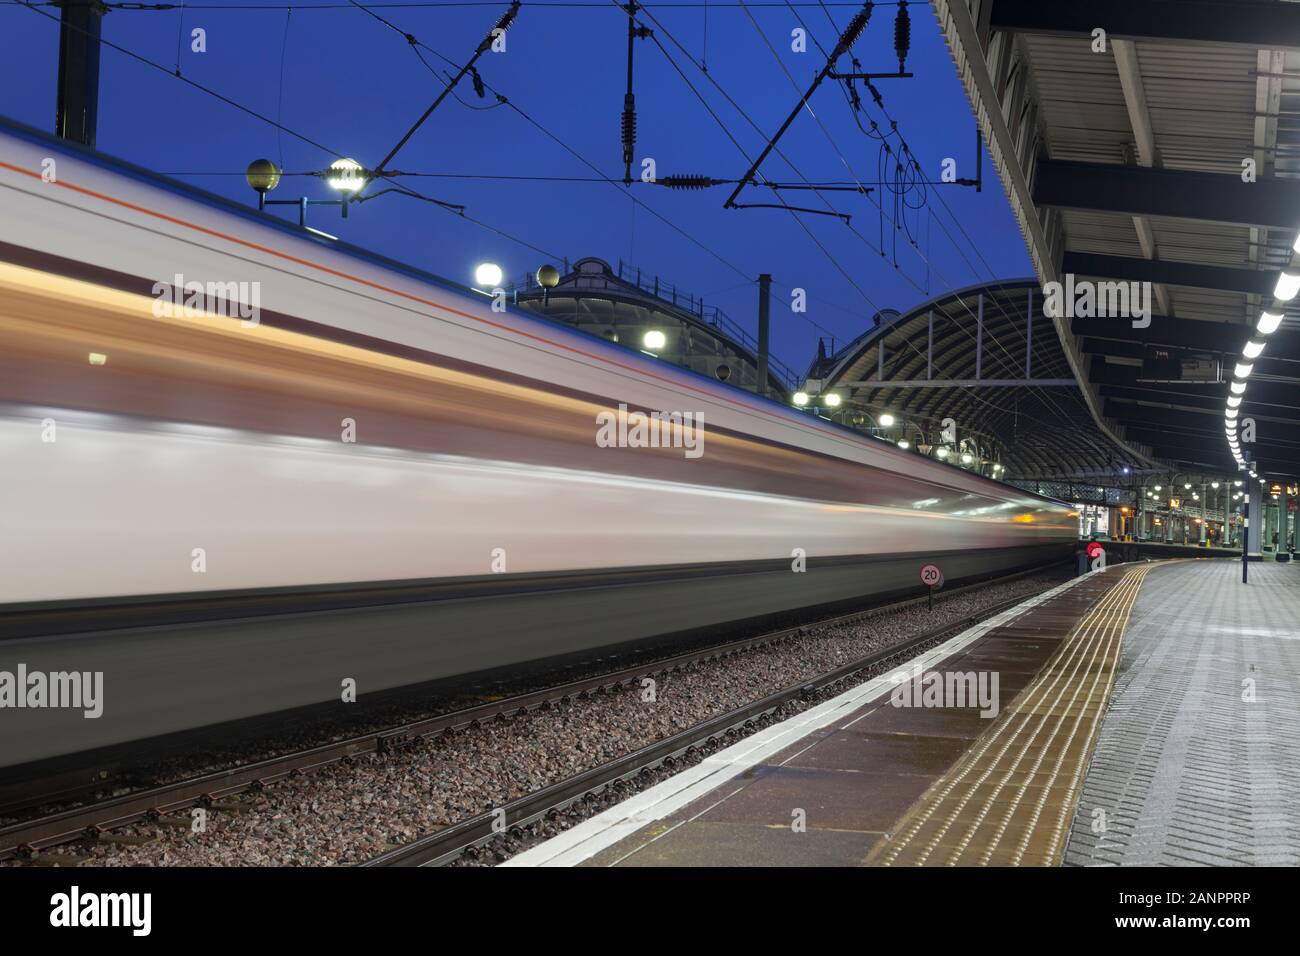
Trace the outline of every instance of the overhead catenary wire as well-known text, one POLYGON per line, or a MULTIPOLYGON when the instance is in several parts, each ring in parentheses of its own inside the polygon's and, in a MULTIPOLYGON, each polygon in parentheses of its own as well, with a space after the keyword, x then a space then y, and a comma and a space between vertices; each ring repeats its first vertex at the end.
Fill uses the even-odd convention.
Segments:
MULTIPOLYGON (((656 27, 695 68, 700 70, 713 86, 759 135, 765 135, 756 122, 694 58, 682 43, 650 11, 646 14, 656 27)), ((752 158, 711 106, 660 42, 652 35, 656 45, 736 149, 747 161, 752 163, 752 158)), ((873 310, 879 312, 880 308, 799 217, 797 211, 786 205, 786 209, 828 260, 873 310)), ((778 145, 772 149, 796 174, 808 186, 812 185, 782 151, 778 145)), ((804 313, 797 313, 806 321, 826 334, 835 337, 834 333, 817 323, 804 313)), ((822 198, 830 210, 838 215, 838 211, 822 198)))
MULTIPOLYGON (((290 129, 281 122, 283 113, 282 108, 277 111, 278 115, 276 120, 273 121, 253 110, 249 109, 241 104, 212 89, 205 87, 201 84, 191 81, 184 77, 176 77, 198 89, 219 99, 228 105, 241 110, 276 128, 277 134, 288 132, 293 136, 326 153, 335 156, 339 155, 339 151, 329 149, 318 142, 307 137, 301 135, 290 129)), ((764 185, 774 188, 786 188, 831 189, 837 187, 849 188, 851 184, 854 188, 859 188, 864 184, 860 183, 849 184, 847 183, 839 183, 835 184, 829 183, 817 184, 805 182, 803 185, 795 184, 781 184, 765 182, 764 185)), ((512 241, 549 255, 546 251, 535 245, 510 235, 502 230, 467 216, 468 220, 490 229, 494 232, 512 241)), ((135 53, 109 41, 105 41, 112 47, 143 62, 150 62, 150 65, 160 69, 162 68, 135 53)), ((394 187, 394 191, 402 192, 417 198, 432 202, 442 202, 439 200, 435 200, 430 197, 424 196, 412 190, 394 187)), ((681 230, 655 210, 643 204, 640 204, 654 215, 680 232, 681 230)), ((753 281, 748 274, 731 263, 727 263, 729 267, 736 271, 738 275, 744 276, 747 284, 753 281)), ((611 183, 611 179, 603 175, 596 177, 592 177, 586 178, 586 181, 611 183)), ((443 175, 450 179, 458 174, 446 174, 430 173, 428 174, 409 174, 412 175, 427 175, 431 177, 443 175)), ((383 4, 380 6, 401 8, 413 6, 413 4, 383 4)), ((551 134, 534 120, 529 117, 524 117, 538 126, 538 128, 549 135, 551 134)), ((301 9, 301 5, 289 5, 279 6, 278 9, 287 10, 292 7, 301 9)), ((661 185, 672 187, 671 181, 672 177, 664 177, 664 181, 661 185)), ((500 4, 467 4, 471 6, 506 6, 502 3, 500 4)), ((775 5, 769 4, 750 4, 756 8, 775 5)), ((521 112, 517 104, 509 104, 514 111, 521 112)), ((856 6, 856 4, 833 4, 833 6, 856 6)), ((30 7, 39 6, 39 4, 31 3, 23 4, 30 7)), ((661 5, 649 4, 649 6, 673 6, 669 4, 661 5)), ((359 6, 359 4, 350 2, 347 6, 359 6)), ((571 181, 578 181, 579 177, 571 177, 571 181)), ((443 6, 451 4, 433 4, 433 6, 443 6)), ((567 148, 567 145, 556 139, 556 141, 567 148)), ((175 75, 173 71, 169 71, 163 70, 171 75, 175 75)), ((868 297, 868 302, 875 308, 875 303, 870 301, 868 297)), ((532 7, 540 6, 538 4, 527 4, 532 7)), ((699 243, 695 243, 703 248, 708 248, 699 243)), ((717 255, 714 250, 709 250, 713 254, 717 255)), ((343 4, 337 4, 338 7, 343 7, 343 4)), ((496 105, 507 105, 504 103, 499 103, 496 105)), ((556 181, 560 181, 560 177, 556 177, 556 181)), ((816 325, 816 323, 809 320, 811 324, 816 325)), ((431 68, 429 73, 435 73, 431 68)), ((446 84, 440 77, 440 82, 446 84)), ((547 6, 552 4, 543 4, 542 6, 547 6)), ((727 261, 720 257, 720 261, 727 261)), ((191 8, 196 5, 190 4, 191 8)), ((830 334, 828 330, 822 329, 830 334)), ((739 3, 734 6, 741 6, 739 3)), ((283 58, 282 60, 282 70, 283 68, 283 58)), ((687 236, 693 240, 693 237, 687 236)), ((448 59, 443 57, 444 60, 448 59)))
MULTIPOLYGON (((179 81, 291 136, 331 157, 342 155, 340 151, 331 148, 205 85, 184 76, 178 75, 161 64, 113 41, 101 38, 101 43, 116 51, 179 81)), ((460 211, 455 213, 458 217, 490 231, 510 241, 552 258, 560 257, 527 240, 510 234, 465 212, 463 207, 459 207, 460 211)), ((427 196, 409 187, 401 186, 398 191, 450 211, 453 204, 427 196)), ((57 24, 59 19, 39 8, 40 5, 30 0, 14 0, 15 3, 57 24)), ((72 29, 85 33, 82 29, 73 25, 72 29)))
MULTIPOLYGON (((520 117, 598 175, 596 178, 616 188, 633 202, 687 240, 748 281, 753 281, 752 275, 686 230, 627 190, 621 182, 604 174, 598 166, 576 150, 572 146, 495 87, 484 80, 485 87, 520 117)), ((411 37, 412 44, 423 48, 445 60, 445 56, 421 40, 407 33, 391 22, 380 21, 404 37, 411 37)), ((834 334, 805 315, 800 316, 809 324, 828 335, 834 334)), ((614 7, 621 9, 616 0, 612 0, 614 7)))
MULTIPOLYGON (((668 38, 682 55, 704 74, 709 81, 746 122, 760 135, 765 135, 757 123, 727 92, 715 78, 708 74, 670 30, 651 13, 646 13, 659 31, 668 38)), ((793 216, 809 235, 828 261, 839 271, 875 312, 881 312, 880 308, 852 277, 823 244, 792 211, 793 216)), ((660 43, 660 48, 686 83, 727 137, 748 161, 752 161, 751 157, 677 65, 660 43)), ((808 185, 812 185, 789 158, 781 150, 779 146, 774 146, 772 150, 808 185)), ((818 194, 830 210, 837 212, 833 205, 818 194)), ((834 333, 819 326, 823 331, 834 337, 834 333)), ((869 242, 859 235, 860 239, 870 247, 869 242)))
MULTIPOLYGON (((898 124, 888 113, 883 104, 883 99, 877 91, 873 91, 873 99, 884 114, 890 125, 890 133, 883 136, 882 139, 886 140, 891 136, 896 136, 900 142, 903 153, 910 157, 910 162, 906 168, 913 168, 919 171, 919 164, 914 153, 898 129, 898 124)), ((906 54, 906 49, 909 43, 910 26, 905 24, 900 27, 900 22, 905 17, 906 7, 902 5, 899 12, 899 18, 895 23, 895 44, 896 52, 899 56, 901 60, 906 54)), ((1064 414, 1055 401, 1044 389, 1031 387, 1031 392, 1038 395, 1043 404, 1060 414, 1064 414)), ((913 247, 917 254, 925 264, 927 269, 927 287, 928 285, 928 274, 933 268, 930 258, 925 254, 921 253, 914 238, 911 237, 910 230, 907 230, 913 247)), ((813 40, 818 49, 825 53, 825 49, 817 39, 815 34, 803 21, 796 11, 794 11, 792 5, 788 3, 798 22, 804 27, 808 34, 813 40)), ((1002 351, 1014 368, 1016 360, 1010 354, 1000 340, 995 338, 994 342, 1002 351)), ((946 202, 940 194, 936 192, 945 208, 958 224, 959 227, 968 240, 974 246, 973 240, 970 240, 968 235, 952 213, 946 202)), ((822 128, 823 132, 832 146, 840 156, 843 161, 847 162, 835 144, 829 133, 819 121, 818 125, 822 128)), ((889 217, 884 212, 883 207, 879 207, 882 221, 882 233, 883 231, 883 223, 886 218, 889 218, 892 225, 896 220, 896 218, 902 218, 906 229, 905 217, 901 217, 901 213, 896 217, 889 217)), ((778 63, 786 74, 791 83, 791 85, 797 87, 788 71, 772 49, 769 42, 768 47, 772 52, 778 63)), ((941 222, 941 226, 952 242, 954 247, 963 258, 970 265, 969 259, 967 259, 960 247, 951 237, 941 222)), ((900 274, 904 276, 918 291, 928 295, 929 291, 928 288, 924 290, 905 273, 900 270, 900 274)), ((883 173, 880 168, 879 164, 883 162, 884 156, 884 144, 882 141, 882 150, 878 158, 878 174, 883 179, 883 173)), ((955 289, 955 285, 940 273, 939 277, 943 284, 949 287, 949 289, 955 289)), ((1009 323, 1019 336, 1027 345, 1028 341, 1026 336, 1019 333, 1019 330, 1015 323, 1009 323)), ((833 28, 839 30, 828 10, 823 6, 828 20, 833 28)), ((899 191, 895 190, 895 209, 898 213, 900 196, 899 191)), ((856 105, 854 101, 850 101, 850 107, 852 112, 856 113, 856 105)), ((968 313, 974 316, 974 314, 964 302, 964 300, 960 300, 968 313)), ((761 31, 751 15, 750 19, 761 36, 761 31)), ((1007 318, 1006 314, 999 304, 997 307, 1004 318, 1007 318)), ((858 122, 858 128, 867 134, 867 132, 858 122)), ((846 86, 851 87, 851 80, 845 80, 846 86)), ((990 267, 989 271, 991 278, 996 279, 990 267)), ((975 246, 977 255, 982 259, 982 255, 975 246)), ((972 270, 978 279, 978 272, 975 271, 972 265, 972 270)), ((898 166, 903 169, 903 164, 899 163, 898 166)), ((896 235, 897 228, 896 226, 894 233, 896 235)), ((921 208, 919 206, 911 208, 921 208)), ((985 264, 987 268, 987 260, 985 264)), ((896 269, 897 264, 895 260, 896 269)))
MULTIPOLYGON (((134 2, 130 0, 104 0, 103 7, 129 12, 153 12, 174 10, 183 6, 193 10, 251 12, 275 12, 291 9, 310 11, 347 10, 351 5, 350 0, 324 0, 320 2, 286 3, 196 3, 183 0, 176 2, 134 2)), ((400 10, 508 7, 513 0, 381 0, 368 4, 371 8, 400 10)), ((534 10, 589 10, 595 12, 608 12, 606 0, 527 0, 526 5, 534 10)), ((652 0, 637 6, 663 9, 699 9, 701 0, 652 0)), ((796 7, 857 7, 860 0, 832 0, 828 3, 817 0, 795 0, 796 7)), ((715 9, 740 7, 738 0, 705 0, 715 9)), ((32 6, 57 7, 62 5, 62 0, 33 0, 32 6)), ((752 3, 755 8, 774 8, 786 5, 776 0, 752 3)), ((875 6, 898 6, 903 0, 884 0, 875 6)), ((0 3, 17 4, 24 0, 0 0, 0 3)))
MULTIPOLYGON (((521 0, 512 0, 508 11, 502 15, 476 48, 470 58, 445 85, 430 105, 371 172, 367 173, 367 180, 382 173, 388 164, 419 129, 466 75, 472 71, 479 58, 490 49, 497 38, 505 33, 513 23, 520 10, 521 0)), ((387 21, 355 0, 351 0, 354 6, 390 26, 387 21)), ((413 35, 407 34, 408 42, 414 45, 413 35)))
MULTIPOLYGON (((799 92, 799 87, 778 55, 751 14, 749 18, 756 31, 763 40, 774 58, 785 74, 788 80, 797 93, 799 92)), ((809 106, 808 111, 814 119, 833 149, 837 154, 842 162, 850 172, 850 175, 855 175, 851 169, 851 165, 832 137, 829 132, 813 110, 809 106)), ((994 402, 985 399, 977 394, 975 390, 967 388, 965 390, 969 398, 987 406, 1007 413, 1009 410, 1002 406, 994 402)), ((1045 406, 1053 410, 1058 414, 1064 414, 1052 398, 1047 395, 1043 389, 1032 389, 1043 402, 1045 406)), ((915 288, 919 293, 926 294, 926 291, 919 285, 903 270, 901 270, 895 263, 895 270, 915 288)), ((818 49, 830 59, 831 55, 826 52, 825 47, 822 46, 811 29, 804 25, 805 29, 814 42, 818 49)), ((836 48, 837 55, 843 55, 844 50, 840 47, 845 47, 844 40, 845 36, 854 31, 847 30, 841 34, 841 39, 836 48)), ((974 318, 975 314, 965 300, 958 295, 958 300, 966 311, 974 318)), ((916 243, 913 241, 912 245, 917 254, 929 268, 930 264, 928 257, 921 253, 916 247, 916 243)), ((940 278, 944 285, 949 287, 950 290, 955 291, 955 287, 947 278, 940 274, 940 278)), ((994 342, 1011 360, 1010 354, 1002 343, 995 338, 994 342)), ((869 248, 872 244, 859 234, 858 231, 849 227, 851 232, 858 236, 869 248)), ((882 217, 889 218, 884 212, 883 208, 873 198, 869 196, 872 202, 876 204, 881 213, 882 217)), ((912 342, 906 340, 906 344, 919 356, 920 352, 912 342)), ((967 328, 962 330, 971 338, 974 339, 974 337, 967 328)), ((896 128, 897 124, 891 120, 891 127, 896 133, 896 128)), ((805 95, 801 102, 801 106, 806 104, 807 98, 805 95)), ((861 31, 859 29, 852 39, 856 39, 856 35, 860 35, 861 31)), ((1039 423, 1044 427, 1049 427, 1048 423, 1039 423)), ((742 9, 746 9, 745 5, 742 1, 742 9)), ((883 256, 883 248, 878 250, 883 256)), ((909 155, 912 155, 909 148, 908 150, 909 155)), ((801 25, 803 20, 799 18, 801 25)), ((851 42, 846 46, 852 46, 851 42)), ((880 100, 879 95, 875 99, 880 100)), ((912 162, 916 162, 914 156, 912 162)), ((832 18, 832 24, 834 27, 834 22, 832 18)), ((903 147, 907 148, 905 142, 903 147)), ((890 218, 892 225, 894 221, 890 218)), ((1005 316, 1005 312, 1001 313, 1005 316)))

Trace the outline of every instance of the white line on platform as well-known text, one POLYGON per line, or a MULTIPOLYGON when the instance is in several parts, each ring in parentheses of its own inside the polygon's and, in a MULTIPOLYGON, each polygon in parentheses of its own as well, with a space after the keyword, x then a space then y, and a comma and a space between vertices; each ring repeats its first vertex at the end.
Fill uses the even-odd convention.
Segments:
POLYGON ((1031 608, 1075 585, 1084 575, 1038 595, 967 630, 923 654, 828 701, 749 736, 722 751, 499 865, 507 867, 575 866, 657 820, 661 820, 817 730, 827 726, 884 695, 895 686, 894 676, 909 674, 915 665, 925 669, 959 652, 993 628, 1000 627, 1031 608))

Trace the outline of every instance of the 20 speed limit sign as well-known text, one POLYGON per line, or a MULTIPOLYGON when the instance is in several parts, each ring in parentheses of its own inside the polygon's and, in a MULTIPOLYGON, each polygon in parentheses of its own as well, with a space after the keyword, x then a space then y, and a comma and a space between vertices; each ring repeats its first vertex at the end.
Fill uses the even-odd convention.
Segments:
POLYGON ((920 579, 922 584, 928 587, 933 588, 941 587, 944 582, 944 577, 942 572, 938 566, 934 564, 925 564, 920 571, 920 579))

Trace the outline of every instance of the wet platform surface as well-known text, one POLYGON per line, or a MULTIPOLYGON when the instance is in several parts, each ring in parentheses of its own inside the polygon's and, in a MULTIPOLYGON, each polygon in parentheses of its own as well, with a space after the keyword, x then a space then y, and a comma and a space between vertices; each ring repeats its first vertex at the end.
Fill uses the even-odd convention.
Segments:
MULTIPOLYGON (((990 823, 976 847, 1008 838, 1013 852, 1036 818, 1050 819, 1054 859, 1058 858, 1094 736, 1077 733, 1064 750, 1072 754, 1066 769, 1034 765, 1050 746, 1049 736, 1027 732, 996 738, 995 728, 1055 727, 1059 744, 1081 715, 1092 728, 1105 703, 1096 686, 1112 686, 1101 648, 1107 647, 1113 668, 1118 634, 1140 579, 1151 565, 1113 569, 1073 581, 926 654, 908 671, 910 700, 892 674, 874 680, 859 696, 820 719, 813 710, 783 723, 813 722, 782 744, 778 730, 770 743, 740 744, 515 859, 512 865, 845 865, 949 862, 954 823, 964 824, 954 837, 959 844, 981 810, 990 823), (925 697, 927 672, 969 676, 963 701, 955 680, 943 707, 925 697), (1029 792, 1022 812, 999 829, 1003 816, 989 814, 989 801, 1029 792), (1033 693, 1045 674, 1057 676, 1053 686, 1086 687, 1074 694, 1033 693), (995 793, 984 771, 996 769, 1004 786, 995 793), (968 760, 977 750, 988 765, 973 773, 968 760), (1064 677, 1051 669, 1058 659, 1074 664, 1064 677), (961 811, 940 831, 941 826, 960 802, 961 811), (980 700, 979 674, 986 677, 980 700)), ((1036 842, 1026 863, 1047 861, 1036 842)), ((1009 862, 1002 858, 958 862, 1009 862)))
POLYGON ((1300 567, 1287 563, 1251 563, 1249 585, 1241 584, 1241 564, 1203 561, 1172 564, 1149 577, 1135 604, 1120 661, 1115 689, 1070 831, 1065 857, 1066 865, 1300 865, 1300 567))
MULTIPOLYGON (((1069 634, 994 725, 979 737, 952 768, 920 799, 875 849, 867 862, 880 865, 1056 865, 1060 860, 1099 727, 1108 705, 1125 629, 1134 602, 1153 564, 1124 568, 1118 581, 1076 620, 1058 625, 1069 634)), ((998 667, 1005 654, 991 655, 986 666, 998 667)), ((944 667, 963 668, 965 661, 960 658, 944 667)))

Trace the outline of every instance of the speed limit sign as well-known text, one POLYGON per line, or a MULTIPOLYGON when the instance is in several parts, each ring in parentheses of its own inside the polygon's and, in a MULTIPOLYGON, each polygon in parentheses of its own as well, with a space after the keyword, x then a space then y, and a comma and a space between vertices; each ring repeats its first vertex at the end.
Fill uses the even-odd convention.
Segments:
POLYGON ((933 588, 941 587, 944 582, 944 577, 940 568, 934 564, 925 564, 920 571, 920 579, 922 584, 928 587, 933 588))

